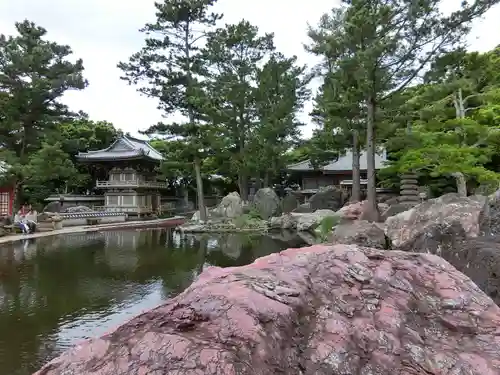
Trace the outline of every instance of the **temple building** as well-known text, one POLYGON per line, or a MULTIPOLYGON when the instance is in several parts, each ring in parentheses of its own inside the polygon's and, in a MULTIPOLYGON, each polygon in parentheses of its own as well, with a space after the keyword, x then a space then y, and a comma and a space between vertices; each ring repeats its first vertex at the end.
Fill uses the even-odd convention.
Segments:
MULTIPOLYGON (((305 200, 317 192, 322 188, 328 186, 336 186, 344 189, 348 191, 352 190, 352 166, 353 156, 352 151, 348 151, 343 155, 323 166, 315 169, 309 160, 307 160, 287 166, 287 171, 298 184, 301 188, 295 194, 299 194, 303 196, 305 200)), ((361 187, 362 191, 366 189, 367 181, 367 154, 363 151, 360 156, 360 171, 361 187)), ((376 170, 383 168, 387 158, 386 151, 375 154, 375 166, 376 170)), ((386 189, 377 189, 381 191, 386 189)))
POLYGON ((161 206, 161 191, 168 188, 166 181, 158 181, 156 167, 158 167, 164 157, 146 141, 137 139, 130 136, 122 136, 105 149, 77 154, 77 159, 83 163, 87 163, 104 168, 107 172, 108 180, 96 180, 96 189, 104 191, 104 211, 113 212, 123 212, 131 216, 142 216, 160 212, 161 206))

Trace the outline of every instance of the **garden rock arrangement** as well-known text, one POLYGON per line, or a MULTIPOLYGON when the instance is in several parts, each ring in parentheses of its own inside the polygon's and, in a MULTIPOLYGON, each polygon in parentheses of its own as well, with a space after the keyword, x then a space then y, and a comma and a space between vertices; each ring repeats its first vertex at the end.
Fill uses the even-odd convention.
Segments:
POLYGON ((328 186, 321 189, 309 199, 309 204, 312 210, 315 211, 321 209, 329 209, 333 211, 337 211, 345 205, 349 198, 347 193, 341 189, 335 186, 328 186))
POLYGON ((219 204, 211 213, 213 216, 223 218, 228 218, 230 219, 240 217, 243 213, 243 202, 240 196, 237 192, 232 192, 223 198, 219 204))
POLYGON ((464 197, 454 193, 449 193, 438 198, 432 199, 420 204, 409 210, 388 218, 385 223, 385 228, 386 234, 390 239, 393 246, 397 247, 406 246, 405 243, 413 241, 417 236, 424 235, 428 230, 432 231, 433 226, 439 224, 447 226, 457 222, 463 229, 468 237, 477 237, 480 233, 480 220, 485 210, 487 199, 483 196, 478 196, 464 197))
MULTIPOLYGON (((257 200, 257 204, 252 203, 249 207, 244 205, 243 201, 237 192, 233 192, 224 197, 217 207, 211 210, 207 209, 207 222, 201 222, 199 211, 195 212, 190 221, 176 228, 179 231, 185 233, 212 233, 235 232, 260 232, 267 231, 268 225, 267 221, 261 218, 261 213, 256 211, 256 207, 269 210, 271 212, 275 210, 265 206, 265 202, 272 204, 275 200, 269 192, 264 191, 257 200)), ((278 201, 278 210, 279 208, 279 199, 278 201)))
POLYGON ((125 375, 140 374, 273 375, 278 373, 294 375, 333 374, 450 374, 495 375, 500 374, 500 337, 497 332, 500 324, 500 308, 468 278, 438 256, 397 251, 385 251, 351 245, 317 246, 293 249, 261 258, 249 266, 225 269, 209 268, 186 291, 157 308, 141 315, 101 338, 82 343, 45 366, 35 375, 125 375))
POLYGON ((281 203, 279 198, 274 190, 270 188, 262 188, 257 191, 254 197, 253 201, 252 206, 263 220, 267 220, 271 217, 280 214, 280 209, 281 203))
POLYGON ((316 211, 312 213, 296 213, 294 212, 277 217, 272 217, 269 222, 270 229, 299 231, 308 231, 313 232, 320 224, 322 220, 326 217, 335 216, 336 214, 334 211, 327 209, 316 210, 316 211))
MULTIPOLYGON (((366 199, 365 201, 357 202, 346 205, 337 211, 341 218, 345 220, 357 220, 362 219, 365 212, 365 208, 367 204, 366 199)), ((379 212, 383 213, 389 209, 389 206, 385 203, 378 203, 379 212)))
POLYGON ((363 220, 357 220, 351 223, 345 222, 334 227, 332 235, 328 238, 328 242, 338 244, 355 244, 380 249, 387 249, 388 245, 383 226, 377 223, 373 223, 363 220))

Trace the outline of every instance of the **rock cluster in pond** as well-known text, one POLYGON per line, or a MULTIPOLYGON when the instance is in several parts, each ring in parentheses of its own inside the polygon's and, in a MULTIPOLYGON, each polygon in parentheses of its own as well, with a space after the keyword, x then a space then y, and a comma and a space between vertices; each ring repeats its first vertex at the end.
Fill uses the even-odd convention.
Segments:
POLYGON ((261 219, 267 220, 271 217, 279 214, 281 210, 281 202, 279 198, 274 190, 270 188, 260 188, 256 193, 253 198, 252 207, 259 215, 261 219))
POLYGON ((267 219, 274 215, 279 215, 281 211, 281 203, 279 198, 273 189, 268 188, 258 189, 251 204, 245 204, 237 192, 233 192, 225 196, 215 208, 211 209, 207 209, 207 222, 202 222, 199 211, 195 212, 190 221, 178 228, 179 231, 192 233, 215 232, 248 231, 265 231, 268 227, 267 219))
POLYGON ((272 229, 282 230, 303 231, 314 231, 320 224, 322 220, 326 217, 334 216, 337 214, 333 211, 328 209, 321 209, 311 213, 296 213, 294 212, 277 217, 272 217, 269 222, 269 228, 272 229))
POLYGON ((213 267, 205 270, 197 281, 183 293, 155 309, 141 315, 101 338, 82 343, 43 367, 36 375, 126 375, 149 374, 264 375, 285 374, 294 375, 359 374, 445 374, 495 375, 500 373, 500 336, 497 331, 500 324, 500 308, 468 278, 438 256, 397 251, 385 251, 351 245, 319 246, 289 250, 261 258, 249 266, 222 269, 213 267))

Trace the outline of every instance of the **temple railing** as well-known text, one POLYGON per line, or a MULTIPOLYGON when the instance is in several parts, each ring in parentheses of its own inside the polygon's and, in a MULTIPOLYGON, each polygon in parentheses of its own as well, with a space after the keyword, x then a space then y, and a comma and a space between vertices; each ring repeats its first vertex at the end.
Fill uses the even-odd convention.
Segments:
POLYGON ((93 210, 97 212, 107 212, 112 213, 110 212, 125 213, 148 213, 152 212, 152 207, 148 206, 128 206, 108 205, 106 206, 93 206, 93 210))
POLYGON ((124 181, 96 180, 96 188, 140 188, 163 189, 168 189, 168 184, 164 182, 134 180, 124 181))

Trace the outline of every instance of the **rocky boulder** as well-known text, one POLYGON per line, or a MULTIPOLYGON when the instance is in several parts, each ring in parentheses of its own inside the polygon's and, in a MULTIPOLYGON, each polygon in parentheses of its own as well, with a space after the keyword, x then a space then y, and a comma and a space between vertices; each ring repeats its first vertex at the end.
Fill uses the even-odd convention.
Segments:
POLYGON ((266 220, 273 216, 279 215, 280 211, 280 200, 276 193, 273 189, 269 188, 260 188, 256 193, 253 200, 253 206, 259 214, 262 219, 266 220))
MULTIPOLYGON (((336 212, 345 220, 360 220, 363 215, 365 211, 365 207, 367 203, 367 200, 359 202, 353 203, 346 205, 336 212)), ((378 208, 381 213, 388 209, 388 207, 385 203, 379 203, 378 208)))
POLYGON ((292 212, 299 213, 311 213, 314 211, 311 207, 310 203, 303 203, 305 204, 300 204, 297 208, 292 211, 292 212))
POLYGON ((43 212, 58 213, 59 213, 62 211, 62 207, 60 202, 58 201, 54 201, 56 202, 51 202, 46 205, 43 210, 43 212))
POLYGON ((281 202, 281 211, 284 213, 289 213, 295 210, 299 207, 299 201, 295 195, 289 194, 284 197, 281 202))
POLYGON ((240 196, 237 192, 232 192, 223 198, 217 207, 212 210, 212 215, 217 216, 223 218, 235 218, 241 216, 243 213, 243 202, 240 196))
POLYGON ((88 212, 92 212, 92 209, 86 206, 75 206, 73 207, 68 207, 65 211, 68 213, 73 213, 88 212))
POLYGON ((465 197, 459 195, 455 193, 449 193, 438 198, 432 199, 422 203, 409 210, 388 218, 385 223, 385 231, 391 242, 394 247, 405 247, 407 243, 411 243, 419 236, 431 229, 437 225, 449 226, 456 222, 461 226, 468 237, 475 237, 480 234, 479 221, 486 204, 486 197, 479 196, 465 197))
POLYGON ((272 229, 277 230, 275 229, 284 230, 293 230, 297 228, 297 218, 298 214, 290 213, 286 214, 284 214, 278 217, 274 217, 270 218, 269 223, 269 228, 272 229))
POLYGON ((323 189, 322 189, 315 194, 309 199, 310 206, 313 211, 321 209, 327 209, 337 211, 346 203, 349 197, 347 193, 343 190, 335 186, 329 186, 323 189))
POLYGON ((313 231, 319 226, 321 222, 325 217, 334 216, 336 215, 334 211, 327 209, 320 209, 312 213, 302 214, 295 214, 296 219, 297 223, 296 227, 297 231, 313 231))
MULTIPOLYGON (((201 214, 199 210, 196 210, 190 220, 191 222, 198 223, 202 223, 201 218, 201 214)), ((208 208, 205 208, 206 216, 208 220, 210 217, 210 212, 208 208)))
POLYGON ((402 202, 404 203, 395 203, 388 206, 385 210, 379 212, 381 212, 382 221, 386 221, 389 217, 394 216, 401 213, 409 210, 415 207, 415 203, 406 203, 402 202))
POLYGON ((462 226, 457 222, 450 224, 437 224, 427 227, 425 232, 421 233, 410 242, 407 242, 398 248, 401 250, 415 252, 434 254, 440 256, 466 275, 484 292, 488 295, 498 304, 500 303, 500 236, 488 236, 484 237, 468 238, 462 226))
POLYGON ((488 203, 485 208, 480 218, 480 230, 481 234, 486 235, 500 235, 500 189, 493 194, 488 197, 488 203))
POLYGON ((318 246, 288 250, 261 258, 249 266, 221 269, 207 268, 195 283, 182 293, 159 307, 143 314, 104 336, 80 344, 44 366, 36 375, 133 375, 143 374, 268 375, 281 374, 298 375, 355 374, 445 374, 496 375, 500 373, 500 337, 497 331, 500 324, 500 308, 467 277, 441 258, 433 255, 379 250, 352 245, 318 246))
POLYGON ((357 220, 352 222, 342 223, 336 226, 330 238, 330 243, 341 244, 353 244, 375 248, 380 249, 387 249, 387 244, 386 237, 383 228, 377 224, 362 220, 357 220))
POLYGON ((288 214, 284 214, 278 217, 272 217, 269 221, 269 229, 293 230, 302 231, 314 231, 319 225, 324 218, 330 216, 336 216, 336 212, 329 210, 318 210, 312 213, 297 213, 293 212, 288 214))

